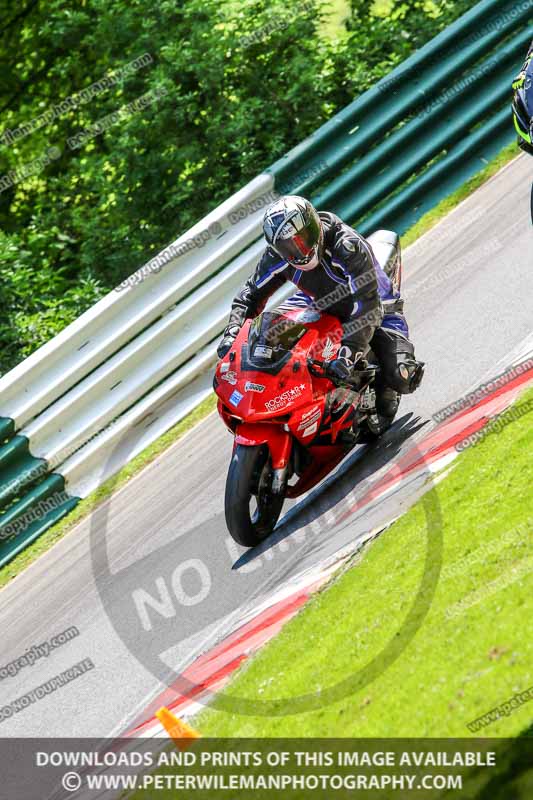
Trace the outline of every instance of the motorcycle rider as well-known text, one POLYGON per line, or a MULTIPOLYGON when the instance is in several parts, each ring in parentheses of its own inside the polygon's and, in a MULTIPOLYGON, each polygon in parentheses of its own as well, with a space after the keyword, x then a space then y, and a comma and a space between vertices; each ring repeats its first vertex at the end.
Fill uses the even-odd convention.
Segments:
POLYGON ((382 431, 390 425, 398 409, 399 394, 412 393, 419 385, 423 375, 423 363, 416 360, 403 311, 403 302, 375 257, 370 244, 332 212, 318 212, 307 199, 297 196, 283 196, 268 207, 264 215, 263 230, 267 247, 254 272, 234 299, 228 323, 217 351, 220 359, 227 353, 245 320, 259 315, 273 293, 287 281, 291 281, 300 291, 287 302, 296 306, 316 307, 337 317, 343 326, 343 336, 337 357, 328 364, 328 374, 341 381, 351 377, 371 347, 380 363, 381 369, 376 385, 376 406, 382 431))
POLYGON ((531 72, 530 66, 533 59, 533 41, 532 41, 525 61, 519 73, 512 84, 513 94, 513 103, 512 101, 514 123, 518 136, 518 144, 523 150, 533 156, 533 82, 532 78, 527 76, 528 70, 531 72))

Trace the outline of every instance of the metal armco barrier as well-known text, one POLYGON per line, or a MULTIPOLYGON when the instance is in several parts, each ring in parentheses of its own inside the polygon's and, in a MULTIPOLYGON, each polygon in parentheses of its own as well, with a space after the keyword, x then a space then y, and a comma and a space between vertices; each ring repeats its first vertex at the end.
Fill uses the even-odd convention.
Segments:
POLYGON ((219 206, 43 347, 0 379, 0 566, 6 563, 87 495, 209 395, 217 341, 226 322, 232 297, 254 267, 262 250, 261 222, 264 209, 277 195, 290 192, 308 195, 319 208, 335 211, 366 235, 379 226, 404 232, 430 208, 469 178, 515 136, 510 107, 510 85, 533 35, 533 0, 483 0, 472 9, 250 183, 219 206))

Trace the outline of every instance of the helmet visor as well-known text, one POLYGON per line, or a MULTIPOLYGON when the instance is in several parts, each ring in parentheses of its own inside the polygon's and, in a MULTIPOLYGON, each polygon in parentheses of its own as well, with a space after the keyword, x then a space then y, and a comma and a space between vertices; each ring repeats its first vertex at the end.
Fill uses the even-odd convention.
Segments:
POLYGON ((289 263, 296 266, 304 266, 310 262, 316 255, 320 238, 320 222, 313 215, 304 227, 297 231, 292 224, 291 219, 286 222, 274 239, 273 246, 280 256, 289 263))

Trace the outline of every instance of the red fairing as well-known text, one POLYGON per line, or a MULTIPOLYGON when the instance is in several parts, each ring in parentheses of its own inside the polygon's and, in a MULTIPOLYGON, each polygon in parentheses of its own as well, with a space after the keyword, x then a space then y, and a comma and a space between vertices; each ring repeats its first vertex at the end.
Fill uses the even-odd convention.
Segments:
POLYGON ((340 322, 330 315, 319 313, 313 309, 288 309, 283 306, 277 312, 282 323, 287 322, 288 343, 283 339, 285 332, 282 324, 279 335, 276 328, 274 340, 261 338, 260 319, 246 322, 229 352, 217 366, 214 386, 219 399, 218 411, 226 426, 235 436, 235 443, 246 446, 267 445, 270 451, 273 469, 282 469, 293 463, 291 456, 297 442, 308 454, 303 473, 289 488, 289 496, 296 496, 314 485, 345 456, 347 446, 337 439, 340 433, 351 428, 356 406, 346 401, 346 392, 335 388, 329 379, 311 374, 308 367, 308 358, 324 362, 335 358, 343 333, 340 322), (253 359, 248 353, 248 348, 253 349, 253 359), (283 353, 277 348, 281 342, 283 353))
POLYGON ((291 451, 291 436, 279 424, 257 423, 243 423, 238 426, 238 430, 235 438, 235 443, 250 446, 268 444, 272 460, 272 466, 275 470, 287 466, 291 451))

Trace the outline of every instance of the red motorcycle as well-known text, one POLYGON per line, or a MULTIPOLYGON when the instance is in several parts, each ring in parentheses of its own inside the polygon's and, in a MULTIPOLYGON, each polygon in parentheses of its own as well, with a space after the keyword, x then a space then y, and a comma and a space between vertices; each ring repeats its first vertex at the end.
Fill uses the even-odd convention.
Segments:
MULTIPOLYGON (((379 369, 372 354, 368 353, 369 364, 354 374, 353 382, 338 384, 328 374, 328 363, 336 357, 343 333, 338 318, 315 310, 312 306, 295 307, 294 301, 289 301, 272 311, 267 311, 244 324, 231 349, 217 365, 214 382, 220 416, 235 438, 232 458, 227 478, 225 497, 225 513, 228 530, 238 544, 248 547, 256 546, 272 532, 279 518, 285 498, 297 498, 317 484, 340 463, 356 443, 380 435, 379 421, 376 415, 374 381, 379 369)), ((387 272, 399 284, 399 245, 395 234, 388 234, 395 237, 394 246, 388 242, 387 255, 382 261, 387 272)))

